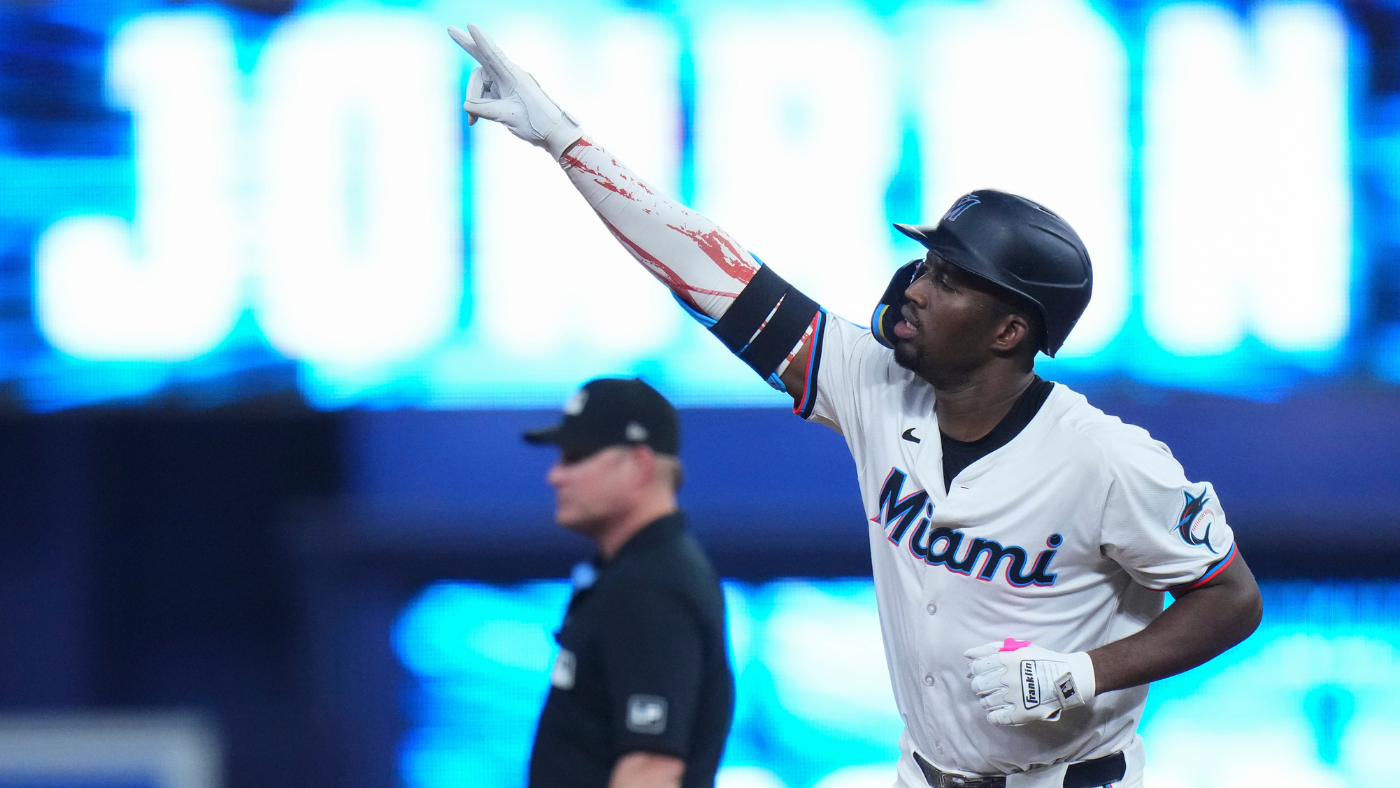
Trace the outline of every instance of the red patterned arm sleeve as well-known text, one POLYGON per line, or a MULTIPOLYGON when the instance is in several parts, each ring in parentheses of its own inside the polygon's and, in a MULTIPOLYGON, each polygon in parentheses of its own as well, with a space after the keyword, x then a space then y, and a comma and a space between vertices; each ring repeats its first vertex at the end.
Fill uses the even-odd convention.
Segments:
MULTIPOLYGON (((697 320, 708 327, 721 317, 763 264, 710 220, 659 193, 598 144, 585 135, 559 158, 562 168, 611 233, 638 262, 667 287, 697 320)), ((817 316, 778 370, 779 376, 808 341, 821 315, 817 316)))

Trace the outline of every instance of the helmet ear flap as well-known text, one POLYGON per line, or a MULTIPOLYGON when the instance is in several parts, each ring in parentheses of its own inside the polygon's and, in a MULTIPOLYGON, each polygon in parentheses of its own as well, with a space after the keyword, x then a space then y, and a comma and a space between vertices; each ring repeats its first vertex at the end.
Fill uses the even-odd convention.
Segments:
POLYGON ((905 290, 911 285, 920 266, 923 262, 923 258, 918 258, 904 265, 895 272, 881 299, 877 304, 872 315, 870 328, 876 341, 888 348, 893 349, 895 340, 894 327, 902 318, 901 309, 907 300, 904 295, 905 290))

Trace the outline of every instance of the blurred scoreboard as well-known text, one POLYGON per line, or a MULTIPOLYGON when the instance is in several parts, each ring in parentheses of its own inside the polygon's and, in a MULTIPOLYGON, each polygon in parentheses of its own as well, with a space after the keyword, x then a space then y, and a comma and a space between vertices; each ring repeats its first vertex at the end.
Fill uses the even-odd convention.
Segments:
POLYGON ((1390 71, 1400 12, 1378 7, 1364 14, 1321 2, 1094 4, 1072 0, 817 3, 527 2, 490 6, 459 2, 318 2, 277 17, 209 3, 81 2, 0 5, 0 382, 12 407, 47 410, 99 403, 177 402, 198 407, 293 390, 315 407, 513 408, 555 404, 583 379, 600 374, 642 373, 684 405, 763 405, 783 402, 696 326, 610 237, 547 156, 487 122, 468 129, 459 102, 472 61, 445 36, 446 24, 479 23, 606 147, 663 190, 697 208, 832 311, 863 323, 893 269, 920 252, 888 223, 934 221, 960 193, 985 186, 1020 192, 1063 214, 1084 236, 1095 264, 1095 298, 1049 375, 1082 387, 1106 380, 1268 398, 1332 377, 1400 383, 1400 82, 1390 71))

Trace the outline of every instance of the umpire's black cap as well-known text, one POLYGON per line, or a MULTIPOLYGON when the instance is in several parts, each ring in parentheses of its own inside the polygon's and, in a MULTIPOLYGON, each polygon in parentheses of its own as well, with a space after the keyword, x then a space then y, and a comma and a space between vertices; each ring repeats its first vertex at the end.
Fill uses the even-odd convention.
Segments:
POLYGON ((600 378, 587 382, 563 407, 563 419, 559 424, 525 432, 523 437, 528 443, 557 445, 563 449, 594 451, 616 445, 647 445, 660 454, 677 455, 679 447, 679 424, 676 410, 660 393, 638 378, 600 378))
POLYGON ((1004 192, 987 189, 970 192, 957 200, 936 226, 894 226, 949 263, 1028 299, 1040 313, 1045 331, 1040 349, 1053 358, 1086 308, 1092 292, 1092 271, 1088 252, 1078 234, 1060 217, 1032 200, 1004 192))

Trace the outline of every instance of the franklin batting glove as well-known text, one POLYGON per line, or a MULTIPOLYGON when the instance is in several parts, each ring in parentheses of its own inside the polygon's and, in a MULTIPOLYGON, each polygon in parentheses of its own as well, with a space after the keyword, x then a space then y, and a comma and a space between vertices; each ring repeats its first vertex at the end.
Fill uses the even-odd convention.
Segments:
POLYGON ((1062 710, 1081 707, 1095 696, 1095 675, 1091 658, 1084 652, 1062 654, 1022 641, 1009 638, 1002 642, 994 642, 966 651, 965 656, 971 660, 968 674, 972 688, 988 711, 987 719, 995 725, 1017 726, 1036 721, 1053 721, 1059 719, 1062 710))
POLYGON ((481 64, 470 75, 464 109, 469 113, 469 126, 480 117, 501 123, 519 138, 546 149, 557 161, 569 146, 582 137, 579 124, 547 95, 532 76, 508 59, 495 43, 475 25, 469 24, 467 32, 452 26, 448 28, 449 36, 481 64))

